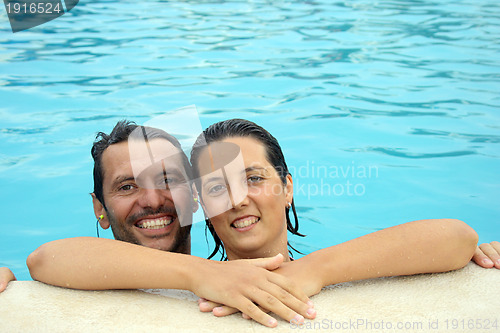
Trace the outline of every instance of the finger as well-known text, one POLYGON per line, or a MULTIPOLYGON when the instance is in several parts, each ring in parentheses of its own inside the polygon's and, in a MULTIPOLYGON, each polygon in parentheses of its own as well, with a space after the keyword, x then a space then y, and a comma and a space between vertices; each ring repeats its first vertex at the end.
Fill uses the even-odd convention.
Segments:
POLYGON ((202 312, 212 312, 214 308, 222 306, 221 305, 221 304, 206 300, 199 303, 199 310, 202 312))
MULTIPOLYGON (((244 313, 242 313, 242 317, 245 319, 250 320, 251 318, 247 315, 244 313)), ((261 307, 258 308, 264 312, 269 313, 269 310, 267 310, 261 307)))
POLYGON ((484 254, 486 256, 490 259, 492 263, 491 267, 495 266, 496 268, 500 268, 500 252, 496 249, 500 246, 497 244, 493 244, 494 242, 491 243, 485 243, 480 245, 479 247, 484 254))
POLYGON ((280 252, 279 254, 273 257, 267 258, 249 259, 239 260, 253 265, 257 267, 260 267, 269 270, 274 270, 280 267, 280 266, 283 262, 284 259, 282 254, 280 252))
POLYGON ((10 281, 15 281, 16 279, 13 273, 8 268, 4 267, 0 267, 0 292, 4 291, 10 281))
POLYGON ((476 247, 476 249, 472 259, 475 263, 484 268, 489 268, 493 267, 494 264, 493 263, 483 252, 479 247, 476 247))
MULTIPOLYGON (((278 285, 272 284, 267 287, 266 291, 278 300, 278 304, 274 304, 277 306, 277 310, 267 307, 265 304, 258 302, 259 305, 269 310, 278 315, 289 322, 293 320, 299 323, 303 322, 304 317, 311 319, 316 318, 316 313, 315 309, 311 306, 312 302, 309 304, 303 302, 278 285)), ((271 298, 266 299, 271 302, 274 300, 271 298)))
POLYGON ((304 292, 295 284, 285 277, 281 275, 277 274, 269 274, 269 281, 273 283, 278 287, 280 287, 280 289, 273 288, 273 295, 278 295, 278 299, 292 309, 306 317, 311 319, 316 317, 316 313, 314 310, 314 304, 304 292))
POLYGON ((214 315, 218 317, 221 317, 233 314, 237 312, 239 312, 239 310, 235 308, 226 306, 217 306, 219 307, 214 307, 212 312, 213 312, 214 315))
POLYGON ((241 302, 242 306, 239 309, 241 312, 246 314, 252 319, 260 323, 265 326, 270 327, 276 327, 278 323, 276 319, 271 316, 263 311, 251 301, 245 297, 241 302))
MULTIPOLYGON (((500 242, 496 241, 494 241, 489 244, 495 249, 495 250, 500 257, 500 242)), ((495 262, 495 267, 498 269, 500 269, 500 260, 497 259, 495 262)))
POLYGON ((490 244, 495 251, 500 255, 500 242, 496 241, 491 242, 490 244))
MULTIPOLYGON (((296 322, 300 324, 304 323, 304 316, 294 310, 293 307, 299 308, 300 301, 295 298, 279 287, 272 284, 270 286, 266 286, 262 289, 248 296, 254 303, 267 310, 275 314, 288 322, 296 322), (269 293, 265 290, 271 291, 269 293), (278 299, 275 295, 279 297, 278 299), (288 294, 288 296, 284 295, 288 294)), ((242 312, 246 313, 253 318, 252 315, 243 311, 242 312)), ((258 310, 262 313, 267 311, 258 310)))

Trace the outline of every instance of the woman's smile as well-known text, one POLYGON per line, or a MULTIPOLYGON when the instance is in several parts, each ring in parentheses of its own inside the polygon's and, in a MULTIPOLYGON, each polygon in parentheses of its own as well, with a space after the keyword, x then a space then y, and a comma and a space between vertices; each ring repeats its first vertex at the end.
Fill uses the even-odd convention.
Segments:
POLYGON ((260 218, 256 216, 244 216, 234 220, 231 224, 231 227, 235 229, 240 232, 244 232, 252 229, 260 220, 260 218))

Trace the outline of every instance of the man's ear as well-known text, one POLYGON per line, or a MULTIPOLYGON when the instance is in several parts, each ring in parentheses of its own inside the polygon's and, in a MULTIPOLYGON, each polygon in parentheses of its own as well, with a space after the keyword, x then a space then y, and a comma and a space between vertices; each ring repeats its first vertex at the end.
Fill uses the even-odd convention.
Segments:
POLYGON ((94 193, 91 193, 94 212, 96 219, 99 219, 99 224, 103 229, 107 229, 111 226, 107 218, 106 210, 105 210, 103 205, 102 204, 97 198, 94 193), (101 214, 104 218, 100 219, 98 218, 100 218, 101 214))
POLYGON ((286 177, 287 182, 285 186, 285 193, 286 199, 288 203, 292 203, 293 197, 293 182, 292 177, 289 173, 286 177))

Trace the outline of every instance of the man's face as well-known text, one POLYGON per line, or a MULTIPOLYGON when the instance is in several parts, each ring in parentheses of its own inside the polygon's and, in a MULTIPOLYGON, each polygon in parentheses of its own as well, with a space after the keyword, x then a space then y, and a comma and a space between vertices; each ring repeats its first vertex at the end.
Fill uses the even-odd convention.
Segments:
POLYGON ((190 185, 186 178, 183 164, 180 155, 180 151, 167 140, 159 138, 148 141, 151 152, 171 152, 164 155, 169 157, 152 164, 151 154, 135 154, 134 140, 127 141, 111 145, 103 152, 102 158, 103 180, 103 194, 106 207, 106 215, 116 239, 166 251, 185 253, 190 253, 190 228, 192 221, 192 213, 198 208, 194 203, 190 185), (185 227, 181 227, 180 220, 182 220, 185 227))

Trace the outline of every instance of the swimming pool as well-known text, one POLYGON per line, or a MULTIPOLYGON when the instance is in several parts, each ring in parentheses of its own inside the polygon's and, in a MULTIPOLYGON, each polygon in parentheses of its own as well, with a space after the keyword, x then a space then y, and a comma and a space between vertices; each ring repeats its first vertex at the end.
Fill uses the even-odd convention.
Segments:
MULTIPOLYGON (((9 266, 20 280, 30 279, 24 262, 28 254, 44 242, 64 237, 95 236, 95 223, 89 194, 92 190, 90 147, 97 131, 110 131, 117 120, 127 118, 142 123, 157 115, 190 104, 196 104, 204 127, 221 119, 237 117, 250 119, 265 127, 280 140, 295 180, 295 200, 305 238, 292 239, 298 249, 308 252, 399 223, 422 218, 451 217, 464 220, 478 231, 481 243, 500 239, 500 43, 500 6, 497 1, 461 1, 437 3, 429 1, 307 1, 155 1, 139 2, 127 0, 80 2, 72 11, 53 21, 27 31, 12 34, 4 10, 0 14, 0 148, 2 231, 0 235, 0 266, 9 266)), ((201 224, 193 225, 193 254, 206 257, 208 253, 201 224)), ((111 239, 111 232, 100 232, 111 239)))

